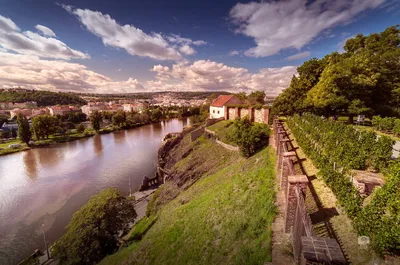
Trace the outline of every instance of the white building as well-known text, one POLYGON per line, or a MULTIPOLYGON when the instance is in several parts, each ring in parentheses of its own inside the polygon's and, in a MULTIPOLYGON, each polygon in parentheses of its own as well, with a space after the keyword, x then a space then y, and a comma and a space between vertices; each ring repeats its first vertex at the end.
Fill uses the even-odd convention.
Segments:
POLYGON ((213 119, 221 118, 225 117, 225 115, 226 107, 230 105, 236 105, 243 104, 243 102, 239 99, 233 95, 221 95, 213 101, 210 106, 210 118, 213 119))

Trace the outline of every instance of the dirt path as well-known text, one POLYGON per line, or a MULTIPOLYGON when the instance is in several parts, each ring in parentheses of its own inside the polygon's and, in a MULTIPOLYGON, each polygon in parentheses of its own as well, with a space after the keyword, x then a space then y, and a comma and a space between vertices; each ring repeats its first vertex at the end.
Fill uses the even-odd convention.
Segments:
MULTIPOLYGON (((267 263, 265 264, 282 265, 289 265, 294 264, 293 259, 292 250, 292 246, 290 240, 290 235, 284 232, 284 213, 285 209, 284 202, 284 192, 279 188, 280 184, 279 175, 276 171, 276 197, 275 204, 277 208, 278 212, 272 225, 272 263, 267 263)), ((270 145, 275 149, 275 143, 273 134, 270 139, 270 145)))

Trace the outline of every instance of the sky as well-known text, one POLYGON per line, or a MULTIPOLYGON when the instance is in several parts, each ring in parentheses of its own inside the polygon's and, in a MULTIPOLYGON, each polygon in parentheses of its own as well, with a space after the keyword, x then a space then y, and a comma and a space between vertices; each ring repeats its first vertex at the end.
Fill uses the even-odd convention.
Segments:
POLYGON ((18 87, 41 90, 105 93, 168 91, 214 91, 249 92, 257 90, 265 91, 267 95, 275 96, 288 86, 299 65, 312 58, 321 58, 332 52, 342 52, 346 40, 360 33, 366 35, 384 30, 388 27, 400 24, 400 0, 331 0, 309 1, 296 0, 276 1, 264 1, 200 0, 168 0, 121 0, 117 1, 99 0, 0 0, 0 88, 18 87))

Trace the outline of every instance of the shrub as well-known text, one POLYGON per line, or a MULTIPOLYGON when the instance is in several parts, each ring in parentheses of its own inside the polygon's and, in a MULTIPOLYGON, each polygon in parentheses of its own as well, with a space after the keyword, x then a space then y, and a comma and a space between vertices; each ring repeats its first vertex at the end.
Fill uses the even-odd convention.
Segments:
POLYGON ((400 136, 400 119, 395 119, 394 124, 393 131, 392 129, 393 134, 397 135, 395 136, 400 136))
POLYGON ((372 120, 371 123, 372 121, 372 126, 378 130, 380 130, 380 127, 382 118, 378 115, 379 116, 373 116, 372 120))
POLYGON ((128 231, 130 222, 134 222, 137 215, 131 202, 121 195, 117 189, 113 188, 109 188, 92 197, 87 204, 86 204, 73 215, 72 219, 67 227, 67 232, 54 244, 54 255, 59 259, 61 264, 97 264, 103 257, 116 251, 119 245, 118 236, 121 231, 128 231))
POLYGON ((239 146, 241 152, 245 157, 249 157, 254 154, 258 151, 268 143, 269 133, 269 128, 264 124, 257 123, 253 123, 246 117, 243 119, 236 119, 234 123, 234 128, 230 137, 231 140, 239 146))
POLYGON ((85 130, 85 128, 83 124, 79 124, 76 129, 78 133, 83 133, 85 130))
POLYGON ((88 128, 86 129, 85 129, 83 133, 85 137, 86 136, 93 136, 95 133, 96 132, 92 129, 88 128))
POLYGON ((393 129, 394 125, 395 118, 390 117, 386 117, 382 119, 381 120, 380 129, 383 131, 389 132, 390 131, 393 129))

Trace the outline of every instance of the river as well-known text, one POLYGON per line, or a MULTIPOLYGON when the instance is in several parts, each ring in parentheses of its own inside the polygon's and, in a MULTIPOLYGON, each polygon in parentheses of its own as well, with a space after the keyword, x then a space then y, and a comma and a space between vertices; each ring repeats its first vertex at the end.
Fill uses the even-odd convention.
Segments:
POLYGON ((124 195, 129 195, 129 178, 131 178, 133 192, 138 189, 144 175, 152 177, 156 170, 158 150, 164 135, 169 132, 179 132, 189 123, 188 119, 174 119, 132 129, 115 132, 42 148, 37 148, 30 150, 0 157, 0 264, 9 265, 16 264, 29 255, 37 248, 44 249, 44 243, 41 228, 43 223, 48 241, 53 242, 59 238, 65 231, 65 227, 71 219, 73 213, 86 203, 92 195, 107 187, 118 187, 124 195))

